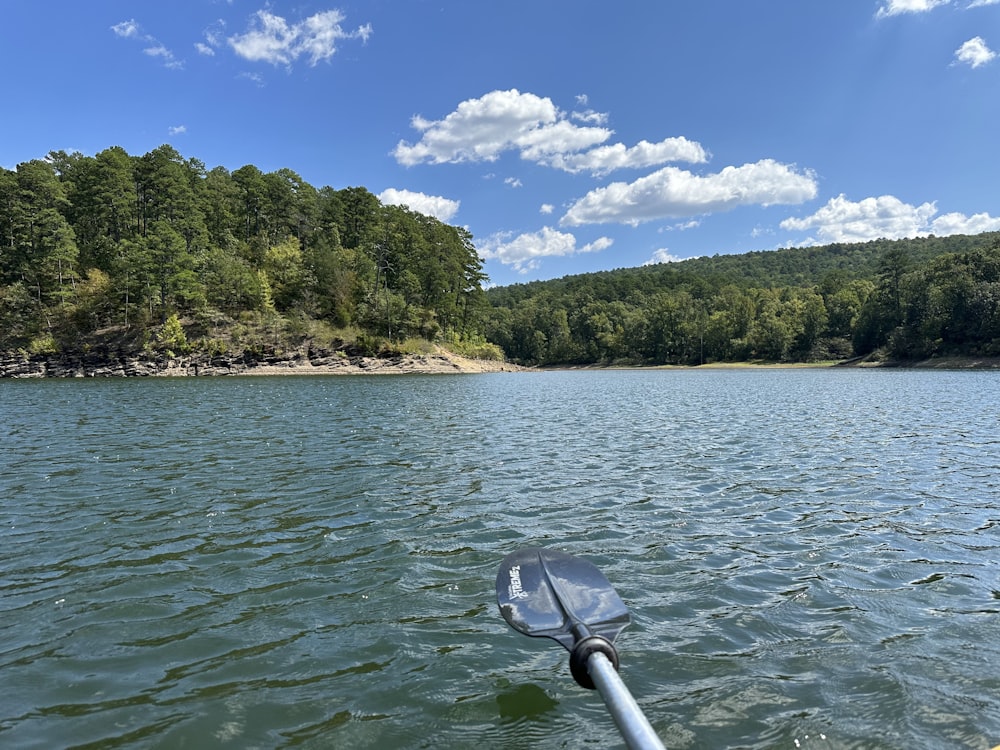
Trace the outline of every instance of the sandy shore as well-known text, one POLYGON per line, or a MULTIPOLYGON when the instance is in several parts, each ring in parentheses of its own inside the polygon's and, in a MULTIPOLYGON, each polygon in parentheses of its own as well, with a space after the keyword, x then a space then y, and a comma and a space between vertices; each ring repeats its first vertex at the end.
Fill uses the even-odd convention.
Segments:
POLYGON ((180 361, 173 363, 157 374, 163 377, 221 375, 255 376, 318 375, 389 375, 412 374, 467 374, 523 371, 527 369, 503 361, 470 359, 444 350, 432 354, 385 357, 331 357, 315 360, 300 358, 272 363, 263 363, 236 368, 232 367, 224 371, 215 368, 195 367, 180 361))
POLYGON ((723 369, 728 370, 855 368, 890 369, 938 369, 961 370, 1000 370, 1000 357, 942 357, 923 360, 901 361, 873 361, 861 358, 815 362, 715 362, 698 365, 585 365, 542 369, 588 370, 709 370, 723 369))
MULTIPOLYGON (((229 374, 254 376, 293 375, 441 374, 511 372, 528 371, 532 369, 501 361, 469 359, 442 349, 433 354, 402 356, 386 358, 362 357, 342 358, 336 361, 291 360, 277 364, 261 364, 229 374)), ((663 366, 638 367, 634 366, 597 366, 541 369, 657 370, 742 369, 802 369, 846 366, 843 362, 828 361, 817 363, 714 363, 691 367, 663 366)), ((943 358, 910 363, 849 363, 847 367, 905 367, 927 369, 1000 369, 1000 358, 943 358)), ((165 376, 196 374, 188 371, 178 373, 169 368, 161 374, 165 376)))

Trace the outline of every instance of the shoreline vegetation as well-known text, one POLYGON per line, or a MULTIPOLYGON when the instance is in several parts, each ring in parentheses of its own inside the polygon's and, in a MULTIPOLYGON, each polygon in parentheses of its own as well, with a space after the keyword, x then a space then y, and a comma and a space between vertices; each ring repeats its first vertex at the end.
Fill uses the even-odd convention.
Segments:
POLYGON ((92 156, 58 151, 0 172, 0 378, 191 375, 488 372, 523 369, 852 366, 995 367, 1000 354, 1000 232, 853 243, 722 255, 503 286, 490 286, 471 232, 402 206, 385 205, 364 187, 315 188, 287 167, 266 174, 250 163, 234 171, 189 159, 165 144, 139 157, 115 146, 92 156))
POLYGON ((109 357, 84 355, 74 356, 0 356, 0 379, 47 378, 268 376, 446 374, 465 374, 521 371, 527 369, 501 360, 466 357, 441 347, 436 347, 429 352, 408 354, 387 352, 377 356, 351 355, 341 351, 306 350, 284 355, 258 355, 247 353, 237 356, 210 356, 202 354, 183 356, 154 356, 130 355, 109 357))
POLYGON ((593 273, 486 290, 492 310, 483 334, 512 361, 537 366, 625 364, 693 366, 705 362, 809 364, 815 362, 916 363, 1000 358, 1000 232, 978 235, 889 240, 712 256, 637 268, 593 273))
POLYGON ((771 369, 775 370, 792 369, 820 369, 837 368, 860 369, 929 369, 952 370, 1000 370, 1000 357, 945 357, 908 361, 899 361, 865 357, 833 361, 795 362, 746 361, 738 362, 711 362, 698 365, 630 365, 626 364, 590 365, 559 367, 542 367, 538 370, 578 370, 582 371, 597 370, 716 370, 771 369))
POLYGON ((50 337, 37 347, 0 350, 0 379, 251 376, 303 375, 442 374, 504 372, 526 369, 506 360, 502 352, 479 336, 462 337, 452 333, 441 335, 438 343, 416 336, 391 339, 354 327, 337 328, 321 322, 272 314, 264 316, 244 316, 238 321, 221 315, 180 318, 173 314, 160 326, 110 326, 62 343, 50 337))
POLYGON ((269 355, 257 356, 246 353, 238 357, 197 355, 183 356, 127 356, 108 358, 81 356, 33 356, 11 355, 0 357, 0 379, 161 377, 320 376, 473 374, 558 371, 665 371, 858 368, 883 369, 1000 370, 1000 357, 944 357, 915 361, 894 361, 868 357, 845 360, 802 363, 776 362, 714 362, 688 366, 615 364, 541 367, 527 367, 502 360, 467 357, 439 346, 425 353, 386 352, 378 356, 350 355, 341 350, 335 352, 308 350, 285 355, 269 355))

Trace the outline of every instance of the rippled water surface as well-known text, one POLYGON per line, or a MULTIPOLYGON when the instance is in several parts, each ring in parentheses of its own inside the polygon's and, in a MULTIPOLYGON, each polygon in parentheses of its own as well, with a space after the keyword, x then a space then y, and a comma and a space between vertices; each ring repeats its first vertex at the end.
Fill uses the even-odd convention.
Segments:
POLYGON ((0 746, 15 748, 620 748, 621 740, 597 694, 574 685, 561 647, 510 631, 495 609, 494 582, 501 557, 524 545, 549 545, 586 557, 603 569, 633 613, 633 624, 619 639, 623 677, 668 748, 990 748, 1000 734, 1000 373, 783 370, 523 373, 474 376, 279 378, 0 382, 0 746))

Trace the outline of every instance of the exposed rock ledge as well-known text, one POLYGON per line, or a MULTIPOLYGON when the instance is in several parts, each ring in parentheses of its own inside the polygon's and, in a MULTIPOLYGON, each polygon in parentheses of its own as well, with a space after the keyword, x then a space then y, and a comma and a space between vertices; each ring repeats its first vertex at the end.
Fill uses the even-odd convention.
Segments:
POLYGON ((268 356, 258 358, 249 354, 211 357, 200 355, 171 358, 145 358, 128 355, 89 354, 56 356, 0 356, 0 378, 22 378, 224 376, 241 375, 264 376, 280 375, 433 374, 511 372, 525 369, 506 362, 468 359, 439 348, 435 353, 422 355, 397 355, 382 357, 349 356, 343 353, 319 352, 298 353, 288 357, 268 356))

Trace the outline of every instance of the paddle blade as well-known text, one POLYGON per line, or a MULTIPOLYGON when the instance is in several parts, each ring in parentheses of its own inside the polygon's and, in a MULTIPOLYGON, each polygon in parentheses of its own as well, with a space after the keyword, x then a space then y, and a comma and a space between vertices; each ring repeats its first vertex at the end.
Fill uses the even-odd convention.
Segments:
POLYGON ((601 571, 590 562, 559 551, 536 547, 523 549, 507 555, 501 564, 496 583, 497 599, 501 614, 511 627, 525 635, 552 638, 571 651, 578 641, 590 635, 598 635, 612 642, 631 621, 628 609, 601 571))

